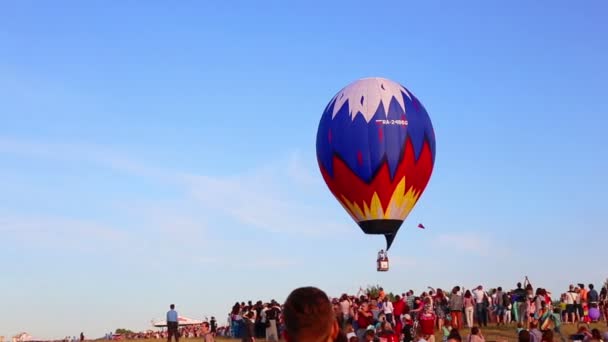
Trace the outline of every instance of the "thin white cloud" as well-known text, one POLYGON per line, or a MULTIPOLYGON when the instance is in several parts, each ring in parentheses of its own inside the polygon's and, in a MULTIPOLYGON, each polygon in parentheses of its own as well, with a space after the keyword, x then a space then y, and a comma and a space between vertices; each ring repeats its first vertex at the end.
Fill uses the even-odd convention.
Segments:
POLYGON ((287 165, 287 172, 290 177, 295 181, 304 186, 322 186, 324 185, 318 168, 312 169, 317 166, 316 160, 309 160, 309 162, 305 162, 300 152, 294 151, 290 157, 287 165))
POLYGON ((3 241, 9 241, 15 243, 20 247, 26 248, 31 247, 53 247, 62 248, 62 246, 67 246, 89 250, 106 242, 112 243, 114 246, 125 243, 129 239, 129 235, 125 231, 106 225, 95 222, 84 220, 69 219, 61 217, 36 217, 32 216, 24 217, 4 215, 0 215, 0 233, 3 237, 3 241))
POLYGON ((391 256, 389 260, 391 268, 392 267, 398 267, 402 269, 405 268, 415 268, 419 266, 420 265, 418 261, 414 258, 401 256, 391 256))
POLYGON ((226 255, 223 257, 212 257, 206 256, 195 258, 196 262, 207 265, 212 265, 221 267, 245 269, 257 268, 266 269, 282 269, 296 266, 301 263, 297 260, 285 258, 284 256, 269 257, 267 256, 252 256, 237 258, 226 255))
POLYGON ((484 256, 494 255, 495 256, 507 256, 510 252, 509 247, 500 244, 498 240, 494 238, 476 233, 463 232, 461 233, 439 234, 438 239, 439 243, 445 247, 443 248, 451 249, 477 255, 484 256))
POLYGON ((68 161, 83 164, 91 164, 116 170, 128 174, 146 178, 150 178, 165 182, 170 182, 173 175, 165 170, 147 165, 139 162, 127 156, 113 150, 101 146, 82 143, 64 143, 50 142, 28 141, 4 137, 0 137, 0 154, 4 153, 9 154, 58 161, 68 161))
MULTIPOLYGON (((305 192, 324 191, 330 196, 319 176, 315 177, 311 165, 305 166, 297 152, 281 160, 272 160, 256 168, 245 170, 234 176, 213 176, 189 173, 152 166, 111 150, 96 145, 34 142, 0 137, 0 152, 56 161, 69 161, 79 163, 86 163, 114 169, 133 176, 151 179, 163 185, 170 185, 183 192, 182 200, 190 205, 202 207, 214 214, 227 215, 236 221, 253 228, 274 233, 294 233, 310 236, 324 236, 348 232, 350 223, 346 215, 338 220, 334 219, 325 207, 309 202, 301 194, 305 192)), ((183 229, 187 226, 194 230, 201 229, 197 224, 198 220, 181 211, 178 221, 164 226, 183 229)))
POLYGON ((482 237, 466 233, 462 234, 441 234, 438 238, 439 242, 447 247, 450 247, 459 250, 476 253, 482 254, 486 254, 489 248, 488 247, 489 241, 482 237))
POLYGON ((192 197, 205 206, 229 216, 244 224, 274 233, 297 233, 307 235, 323 235, 347 231, 348 227, 338 223, 325 214, 323 208, 309 204, 298 198, 300 189, 288 181, 286 185, 282 187, 281 183, 285 183, 285 175, 278 171, 270 171, 266 174, 233 178, 222 178, 203 176, 187 176, 184 181, 192 197), (269 183, 268 179, 279 179, 269 183))

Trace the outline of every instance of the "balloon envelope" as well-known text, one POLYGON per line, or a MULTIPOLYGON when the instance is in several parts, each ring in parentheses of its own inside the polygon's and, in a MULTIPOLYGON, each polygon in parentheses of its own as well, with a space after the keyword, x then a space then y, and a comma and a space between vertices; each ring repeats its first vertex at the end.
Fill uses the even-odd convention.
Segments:
POLYGON ((422 104, 413 94, 400 84, 383 78, 368 78, 356 81, 338 92, 324 110, 318 128, 316 145, 318 162, 323 178, 332 193, 354 220, 366 234, 382 234, 386 236, 388 251, 399 228, 417 202, 429 181, 433 169, 435 157, 435 137, 430 118, 422 104))

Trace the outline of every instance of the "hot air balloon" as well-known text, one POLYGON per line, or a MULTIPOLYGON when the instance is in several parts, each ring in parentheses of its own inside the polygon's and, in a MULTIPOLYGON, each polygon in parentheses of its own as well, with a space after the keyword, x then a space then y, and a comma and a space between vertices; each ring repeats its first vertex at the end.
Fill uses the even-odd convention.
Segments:
POLYGON ((342 89, 333 97, 323 112, 318 128, 316 144, 317 158, 321 173, 329 189, 352 218, 366 234, 380 234, 386 236, 387 252, 390 248, 400 227, 419 199, 430 179, 435 159, 435 135, 429 115, 422 104, 410 91, 400 84, 384 78, 366 78, 354 82, 342 89))

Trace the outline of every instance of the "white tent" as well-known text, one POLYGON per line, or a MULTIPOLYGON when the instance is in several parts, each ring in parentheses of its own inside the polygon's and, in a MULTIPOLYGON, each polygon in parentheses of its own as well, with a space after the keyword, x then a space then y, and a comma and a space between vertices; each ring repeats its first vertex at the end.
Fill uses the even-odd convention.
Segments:
POLYGON ((22 332, 12 337, 12 341, 15 342, 25 342, 33 340, 32 336, 30 335, 26 332, 22 332))
MULTIPOLYGON (((197 320, 181 316, 178 317, 178 322, 179 326, 195 325, 199 325, 203 323, 203 321, 201 320, 197 320)), ((166 321, 164 320, 162 321, 152 321, 152 325, 155 327, 166 327, 167 325, 166 321)))

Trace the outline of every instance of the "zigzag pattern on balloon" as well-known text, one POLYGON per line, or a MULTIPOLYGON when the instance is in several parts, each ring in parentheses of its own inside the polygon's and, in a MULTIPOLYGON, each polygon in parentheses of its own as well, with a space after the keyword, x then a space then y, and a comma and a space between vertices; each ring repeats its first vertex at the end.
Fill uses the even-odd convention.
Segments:
POLYGON ((333 177, 319 162, 322 175, 332 193, 356 222, 377 219, 388 219, 405 220, 416 203, 429 181, 433 167, 433 159, 430 145, 425 141, 417 159, 415 153, 414 146, 408 137, 405 144, 401 161, 395 171, 395 177, 391 177, 389 170, 388 163, 384 162, 380 167, 374 178, 369 183, 361 180, 339 156, 333 155, 333 177))

